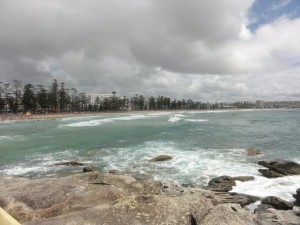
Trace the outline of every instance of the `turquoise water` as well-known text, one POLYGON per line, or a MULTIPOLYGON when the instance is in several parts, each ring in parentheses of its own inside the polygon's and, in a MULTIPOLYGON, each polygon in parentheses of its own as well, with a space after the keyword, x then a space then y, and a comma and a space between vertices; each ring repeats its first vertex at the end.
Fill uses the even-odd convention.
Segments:
POLYGON ((279 110, 254 110, 212 111, 164 113, 147 112, 139 114, 122 114, 108 115, 104 114, 96 117, 82 117, 40 121, 5 124, 0 125, 0 174, 21 176, 37 178, 42 177, 53 177, 65 174, 81 172, 83 167, 52 166, 57 162, 74 160, 98 167, 105 171, 116 169, 130 174, 151 176, 156 179, 167 179, 176 181, 180 183, 195 183, 204 186, 211 178, 222 175, 255 175, 255 182, 238 183, 235 190, 251 194, 265 195, 271 193, 289 200, 300 182, 300 176, 287 177, 270 180, 262 177, 257 171, 259 167, 256 162, 263 159, 288 159, 300 163, 300 109, 295 109, 279 110), (174 157, 171 161, 155 163, 149 163, 148 160, 160 154, 166 154, 174 157), (251 147, 261 148, 264 154, 258 157, 247 157, 244 150, 251 147))

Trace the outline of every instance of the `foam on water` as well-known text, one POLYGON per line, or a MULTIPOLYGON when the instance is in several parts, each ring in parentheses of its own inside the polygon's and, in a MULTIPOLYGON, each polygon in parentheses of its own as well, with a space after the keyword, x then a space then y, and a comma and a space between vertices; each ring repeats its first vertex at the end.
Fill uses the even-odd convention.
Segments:
POLYGON ((186 121, 193 122, 206 122, 209 120, 203 119, 185 119, 186 121))
POLYGON ((150 118, 146 115, 131 115, 127 116, 123 116, 114 118, 111 118, 116 121, 119 120, 127 121, 141 119, 150 118))
POLYGON ((101 120, 93 120, 89 121, 83 121, 75 123, 73 123, 65 125, 61 125, 58 127, 82 127, 97 126, 103 124, 103 121, 101 120))
POLYGON ((172 114, 171 112, 156 112, 152 113, 149 113, 146 115, 151 116, 156 116, 154 117, 161 116, 166 116, 172 114))
POLYGON ((16 176, 33 177, 39 177, 48 176, 49 174, 53 175, 58 174, 66 170, 76 170, 79 172, 82 168, 75 168, 63 166, 56 166, 55 163, 67 161, 66 158, 69 161, 79 161, 87 164, 95 162, 85 157, 80 158, 77 156, 78 152, 73 150, 67 150, 61 152, 42 154, 44 153, 36 153, 30 156, 25 156, 26 160, 17 164, 9 164, 1 168, 0 173, 2 175, 16 176))
POLYGON ((13 137, 9 136, 0 136, 0 141, 3 140, 13 140, 13 137))
POLYGON ((47 170, 48 169, 42 166, 33 166, 29 167, 26 165, 18 165, 20 166, 16 166, 9 168, 3 169, 1 172, 1 174, 4 174, 10 176, 20 176, 31 173, 38 172, 46 172, 47 170))
POLYGON ((69 117, 60 119, 60 121, 64 122, 67 121, 67 122, 70 121, 86 120, 93 118, 99 118, 99 117, 101 118, 102 116, 81 116, 77 117, 78 116, 74 117, 69 117))
POLYGON ((241 182, 237 181, 237 186, 233 187, 233 192, 243 193, 262 197, 271 196, 276 196, 284 199, 288 201, 294 201, 292 194, 294 194, 297 188, 299 188, 300 180, 300 176, 289 176, 277 178, 270 179, 257 175, 253 181, 243 182, 241 182))
POLYGON ((133 164, 137 170, 142 170, 155 175, 156 179, 172 179, 181 182, 192 182, 201 185, 207 184, 208 180, 214 177, 222 175, 231 175, 233 176, 249 174, 249 170, 256 174, 258 168, 253 168, 251 164, 247 164, 241 157, 244 153, 245 149, 211 149, 209 150, 197 148, 187 151, 183 151, 177 147, 177 145, 171 142, 146 142, 143 146, 138 146, 134 149, 124 148, 116 150, 111 150, 110 154, 101 159, 109 163, 108 168, 111 169, 132 170, 133 164), (155 163, 149 163, 148 160, 158 155, 161 155, 166 154, 174 158, 170 161, 155 163), (122 158, 122 163, 120 166, 120 158, 122 158), (117 154, 113 154, 114 151, 117 154))
POLYGON ((23 135, 14 135, 10 136, 0 136, 0 141, 14 141, 14 142, 18 141, 22 141, 26 140, 25 136, 23 135))
POLYGON ((246 162, 245 157, 245 149, 196 149, 189 151, 184 151, 177 149, 173 143, 168 143, 150 142, 134 151, 125 148, 111 151, 116 151, 117 155, 108 155, 102 159, 106 162, 110 162, 105 169, 116 169, 129 172, 133 172, 142 174, 151 175, 158 180, 172 180, 181 183, 194 183, 203 186, 207 185, 208 181, 213 178, 223 175, 236 176, 254 176, 256 180, 247 182, 241 182, 237 181, 237 186, 234 187, 233 192, 244 193, 264 197, 271 195, 277 196, 289 201, 292 201, 292 195, 298 187, 300 180, 300 176, 291 176, 274 179, 268 179, 261 176, 258 172, 259 166, 255 163, 246 162), (170 161, 151 163, 147 161, 155 156, 165 154, 174 157, 170 161), (120 164, 120 158, 122 158, 122 164, 120 164))
POLYGON ((59 127, 89 127, 102 125, 104 123, 109 123, 119 121, 127 121, 136 120, 140 119, 151 118, 151 116, 143 115, 130 115, 128 116, 112 117, 90 120, 67 124, 59 125, 59 127))
POLYGON ((169 122, 174 123, 178 122, 184 118, 180 117, 173 116, 168 119, 169 122))
POLYGON ((172 115, 176 117, 182 118, 186 117, 186 115, 180 114, 177 113, 177 114, 172 115))

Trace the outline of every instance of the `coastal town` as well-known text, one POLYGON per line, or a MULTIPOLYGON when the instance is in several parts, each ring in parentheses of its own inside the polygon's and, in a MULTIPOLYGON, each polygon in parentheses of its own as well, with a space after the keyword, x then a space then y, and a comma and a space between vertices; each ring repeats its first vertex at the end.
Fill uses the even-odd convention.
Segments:
POLYGON ((80 92, 74 88, 67 88, 63 82, 59 83, 55 78, 51 85, 47 88, 41 85, 37 85, 27 84, 23 86, 21 81, 17 80, 13 80, 11 84, 0 82, 0 113, 5 115, 9 114, 8 119, 17 114, 23 114, 21 118, 28 119, 33 114, 62 113, 104 112, 156 110, 211 110, 234 109, 261 109, 284 108, 300 108, 300 101, 269 101, 257 100, 253 101, 245 100, 230 102, 209 102, 200 98, 177 99, 162 95, 154 96, 145 96, 141 93, 129 97, 120 95, 115 91, 108 93, 88 93, 80 92))

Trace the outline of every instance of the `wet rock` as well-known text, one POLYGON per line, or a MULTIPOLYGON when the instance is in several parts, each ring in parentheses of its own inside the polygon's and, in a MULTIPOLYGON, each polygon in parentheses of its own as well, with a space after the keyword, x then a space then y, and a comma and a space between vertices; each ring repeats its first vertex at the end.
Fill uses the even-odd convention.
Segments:
POLYGON ((246 155, 249 156, 253 156, 262 155, 262 151, 260 149, 254 148, 248 148, 250 149, 246 149, 246 155))
POLYGON ((194 184, 190 183, 184 183, 180 185, 183 187, 195 188, 196 186, 194 184))
POLYGON ((289 210, 293 209, 293 204, 277 197, 273 196, 269 196, 264 198, 263 198, 261 202, 263 204, 267 204, 272 206, 276 209, 281 210, 289 210))
MULTIPOLYGON (((244 197, 248 200, 247 201, 245 204, 243 204, 243 206, 246 205, 248 205, 256 202, 261 200, 262 198, 257 196, 240 193, 237 193, 236 195, 244 197)), ((233 195, 236 193, 230 193, 233 195)))
POLYGON ((254 177, 252 176, 237 176, 232 178, 234 179, 234 180, 243 182, 250 181, 254 180, 254 177))
POLYGON ((300 164, 297 163, 292 161, 282 160, 266 160, 262 161, 259 161, 258 164, 267 168, 271 171, 273 171, 282 175, 300 175, 300 164))
POLYGON ((214 178, 210 180, 208 184, 214 186, 221 186, 225 187, 229 186, 231 187, 236 185, 235 181, 232 177, 228 176, 219 176, 221 177, 214 178))
POLYGON ((74 161, 67 161, 65 162, 60 162, 53 164, 56 166, 82 166, 85 164, 80 162, 74 161))
POLYGON ((234 186, 236 185, 235 181, 232 177, 228 176, 219 176, 221 177, 214 178, 210 180, 207 187, 204 187, 204 189, 213 191, 218 192, 227 192, 232 190, 232 186, 234 186))
POLYGON ((100 170, 100 169, 96 167, 92 167, 94 166, 90 167, 84 167, 83 170, 84 173, 91 172, 101 171, 100 170))
POLYGON ((234 192, 232 193, 228 192, 230 193, 215 193, 220 203, 227 203, 240 204, 241 206, 245 206, 253 203, 262 199, 259 197, 245 194, 235 193, 234 192))
POLYGON ((163 161, 167 161, 172 159, 172 157, 167 155, 162 155, 158 156, 148 161, 151 162, 156 162, 163 161))
POLYGON ((295 205, 300 206, 300 188, 299 188, 296 190, 296 194, 293 194, 293 198, 294 197, 296 201, 295 202, 294 201, 295 205))
POLYGON ((267 169, 258 169, 259 172, 264 176, 268 178, 275 178, 282 177, 285 176, 281 174, 271 170, 267 169))
POLYGON ((203 189, 212 191, 217 192, 228 192, 232 190, 232 187, 230 186, 224 186, 212 185, 208 185, 210 186, 203 187, 203 189))

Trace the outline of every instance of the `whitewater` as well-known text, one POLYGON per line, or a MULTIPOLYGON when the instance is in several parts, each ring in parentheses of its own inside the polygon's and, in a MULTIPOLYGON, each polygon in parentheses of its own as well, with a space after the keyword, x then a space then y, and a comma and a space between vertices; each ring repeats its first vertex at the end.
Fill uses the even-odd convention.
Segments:
POLYGON ((300 109, 276 109, 272 110, 238 110, 163 112, 152 112, 113 114, 100 114, 96 116, 77 117, 39 121, 17 122, 0 125, 0 174, 5 175, 37 178, 62 176, 82 172, 82 167, 53 166, 58 162, 73 160, 97 167, 104 171, 115 170, 136 176, 153 178, 159 180, 170 180, 183 184, 206 185, 210 179, 221 175, 238 176, 254 176, 255 180, 247 182, 238 182, 232 191, 261 196, 275 195, 289 201, 293 200, 292 195, 299 186, 300 182, 300 176, 290 176, 272 179, 265 178, 258 172, 259 166, 256 161, 268 159, 281 159, 290 160, 300 163, 300 109), (163 162, 149 163, 149 159, 162 154, 173 156, 172 160, 163 162), (262 155, 251 157, 246 155, 245 150, 252 147, 258 148, 264 151, 262 155))

